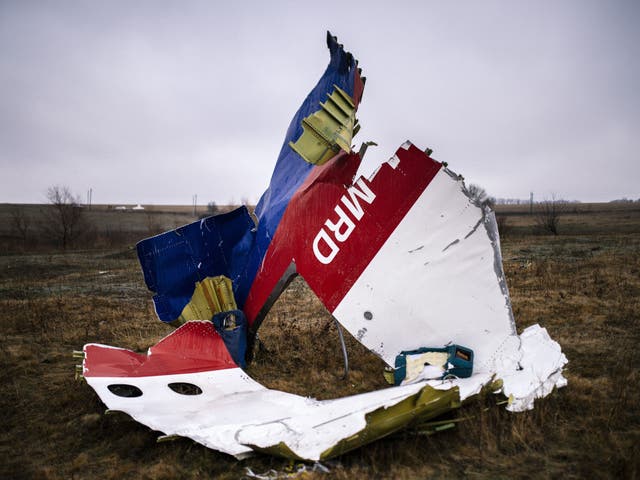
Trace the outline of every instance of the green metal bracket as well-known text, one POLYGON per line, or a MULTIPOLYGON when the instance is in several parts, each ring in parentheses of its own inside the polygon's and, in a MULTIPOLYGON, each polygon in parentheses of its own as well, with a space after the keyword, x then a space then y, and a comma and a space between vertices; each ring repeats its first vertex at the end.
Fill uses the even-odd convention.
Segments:
POLYGON ((322 165, 337 154, 341 150, 351 153, 351 141, 359 129, 355 115, 355 104, 349 95, 334 84, 334 89, 325 102, 320 102, 320 108, 313 114, 302 120, 303 132, 296 142, 289 142, 289 146, 295 151, 306 161, 315 165, 322 165))

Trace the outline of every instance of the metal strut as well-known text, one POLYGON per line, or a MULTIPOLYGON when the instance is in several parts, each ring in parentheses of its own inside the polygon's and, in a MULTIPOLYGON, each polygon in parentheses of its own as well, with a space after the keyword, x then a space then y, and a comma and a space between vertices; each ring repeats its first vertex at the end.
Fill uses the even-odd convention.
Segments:
POLYGON ((342 378, 343 380, 348 378, 349 368, 349 364, 348 355, 341 326, 335 317, 333 317, 334 322, 337 328, 342 350, 344 363, 344 374, 342 378))

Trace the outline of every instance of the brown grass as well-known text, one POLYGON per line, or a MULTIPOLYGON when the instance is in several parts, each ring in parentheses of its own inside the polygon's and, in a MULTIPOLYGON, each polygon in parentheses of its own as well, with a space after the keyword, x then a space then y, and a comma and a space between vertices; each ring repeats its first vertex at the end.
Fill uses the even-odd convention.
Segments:
MULTIPOLYGON (((500 397, 484 395, 459 410, 455 417, 462 420, 455 429, 427 437, 409 429, 328 462, 332 478, 637 478, 640 461, 640 379, 638 374, 640 330, 640 214, 632 209, 606 213, 595 211, 578 213, 575 222, 560 222, 560 237, 534 235, 526 228, 531 219, 519 212, 508 215, 514 227, 503 240, 505 267, 519 330, 538 322, 561 344, 570 362, 566 372, 569 386, 536 403, 536 410, 514 415, 495 405, 500 397)), ((156 320, 132 249, 63 253, 29 253, 0 256, 0 358, 2 426, 0 430, 0 478, 150 478, 242 478, 248 465, 256 473, 274 469, 282 473, 296 468, 290 462, 261 455, 240 462, 185 439, 156 444, 157 433, 123 416, 103 415, 104 407, 91 388, 74 380, 74 363, 71 351, 94 341, 143 351, 172 329, 156 320)), ((281 297, 260 330, 261 346, 248 372, 267 386, 324 399, 383 387, 382 363, 349 337, 351 373, 344 381, 338 334, 329 314, 299 278, 281 297)), ((313 473, 304 478, 319 478, 327 475, 313 473)))

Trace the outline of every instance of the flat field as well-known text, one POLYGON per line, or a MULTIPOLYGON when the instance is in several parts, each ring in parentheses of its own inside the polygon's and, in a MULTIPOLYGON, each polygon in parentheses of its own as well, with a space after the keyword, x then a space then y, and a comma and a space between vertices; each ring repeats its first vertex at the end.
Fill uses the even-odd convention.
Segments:
MULTIPOLYGON (((454 413, 457 427, 428 437, 411 428, 324 463, 331 473, 306 473, 304 478, 639 478, 640 462, 640 205, 575 205, 560 219, 558 236, 544 235, 534 230, 532 218, 525 207, 500 207, 504 264, 519 332, 530 324, 541 323, 561 345, 570 362, 565 372, 569 385, 538 402, 534 411, 514 414, 505 411, 497 395, 481 395, 454 413)), ((117 224, 124 235, 61 252, 45 245, 17 244, 8 226, 8 206, 0 206, 3 239, 11 252, 0 255, 0 364, 2 427, 0 431, 0 478, 91 479, 241 478, 251 471, 284 475, 299 468, 298 464, 260 454, 241 462, 185 439, 155 443, 160 434, 123 416, 104 414, 104 406, 87 383, 75 380, 72 353, 91 341, 144 351, 172 329, 155 318, 150 294, 145 288, 130 238, 140 238, 160 227, 171 228, 193 219, 188 210, 150 214, 135 212, 110 212, 96 219, 96 230, 110 232, 117 224)), ((248 372, 267 386, 324 399, 383 387, 382 363, 351 338, 347 339, 351 368, 348 379, 342 379, 342 361, 337 333, 330 316, 301 279, 295 280, 277 302, 260 330, 261 345, 248 372)), ((40 234, 36 222, 31 233, 40 234)))

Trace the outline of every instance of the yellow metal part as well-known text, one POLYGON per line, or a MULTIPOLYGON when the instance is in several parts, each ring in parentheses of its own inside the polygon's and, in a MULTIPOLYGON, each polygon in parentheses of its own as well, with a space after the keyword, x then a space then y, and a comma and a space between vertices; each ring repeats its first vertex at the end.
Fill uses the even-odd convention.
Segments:
POLYGON ((355 104, 349 95, 334 84, 334 89, 325 102, 320 102, 320 109, 311 115, 303 119, 303 132, 296 142, 289 142, 290 147, 309 163, 316 165, 321 165, 337 154, 341 149, 347 153, 351 153, 351 141, 359 129, 355 115, 355 104))
POLYGON ((231 279, 223 275, 214 277, 208 277, 200 282, 196 282, 194 292, 190 301, 184 308, 176 321, 171 323, 177 326, 192 320, 210 320, 216 314, 225 311, 236 310, 237 308, 233 292, 231 279))
MULTIPOLYGON (((74 376, 76 381, 80 381, 84 380, 83 372, 84 374, 83 365, 81 364, 76 364, 75 367, 75 372, 74 376)), ((73 350, 72 355, 74 359, 80 359, 84 360, 85 355, 83 351, 73 350)))
POLYGON ((394 374, 394 369, 391 367, 385 367, 384 372, 383 370, 383 375, 386 382, 391 385, 394 385, 395 381, 394 374))
MULTIPOLYGON (((414 425, 436 417, 446 412, 459 408, 461 404, 458 386, 447 390, 437 390, 427 385, 417 393, 387 408, 382 407, 365 415, 366 426, 355 434, 338 442, 321 454, 320 460, 324 460, 341 455, 347 452, 395 432, 409 425, 414 425)), ((305 460, 293 452, 283 441, 271 447, 263 448, 251 445, 254 450, 295 460, 305 460)))

